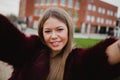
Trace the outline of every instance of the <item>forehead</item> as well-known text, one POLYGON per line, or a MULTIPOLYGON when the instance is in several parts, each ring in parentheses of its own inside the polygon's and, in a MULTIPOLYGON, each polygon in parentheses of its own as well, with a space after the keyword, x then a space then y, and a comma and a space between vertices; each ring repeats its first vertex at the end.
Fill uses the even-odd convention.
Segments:
POLYGON ((49 17, 51 18, 48 18, 45 22, 43 26, 43 28, 47 28, 50 27, 48 28, 57 27, 67 27, 65 23, 58 19, 53 17, 49 17))

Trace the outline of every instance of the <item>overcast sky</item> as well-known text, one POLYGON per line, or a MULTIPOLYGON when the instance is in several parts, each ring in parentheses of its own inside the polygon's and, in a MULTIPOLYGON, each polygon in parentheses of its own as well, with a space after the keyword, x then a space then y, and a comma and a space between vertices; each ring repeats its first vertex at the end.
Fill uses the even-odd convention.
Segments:
POLYGON ((21 0, 0 0, 0 13, 1 13, 6 15, 7 14, 16 14, 14 15, 18 16, 19 8, 19 1, 21 0))
MULTIPOLYGON (((16 14, 14 15, 18 16, 19 10, 19 4, 20 0, 0 0, 0 13, 5 14, 5 15, 8 14, 16 14)), ((101 0, 104 1, 108 3, 112 4, 118 7, 119 7, 118 10, 118 15, 116 16, 120 17, 120 0, 101 0)))

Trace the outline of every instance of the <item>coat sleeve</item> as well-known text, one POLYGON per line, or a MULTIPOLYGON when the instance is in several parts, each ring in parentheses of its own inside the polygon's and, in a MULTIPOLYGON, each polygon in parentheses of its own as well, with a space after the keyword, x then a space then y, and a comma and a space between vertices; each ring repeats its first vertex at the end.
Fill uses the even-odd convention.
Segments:
POLYGON ((111 37, 107 39, 96 45, 89 49, 88 49, 87 53, 87 57, 85 57, 89 59, 86 59, 86 63, 88 61, 89 64, 87 65, 90 65, 90 70, 91 68, 90 73, 93 69, 93 72, 96 74, 93 74, 97 76, 101 75, 102 78, 106 80, 112 80, 119 77, 120 75, 120 63, 114 65, 110 65, 108 61, 108 57, 106 53, 106 48, 110 45, 116 41, 117 41, 117 38, 113 37, 111 37))
POLYGON ((119 77, 120 75, 120 63, 114 65, 110 65, 108 62, 108 57, 105 52, 106 48, 111 44, 115 42, 118 39, 111 37, 101 42, 90 48, 83 51, 84 52, 78 52, 80 53, 76 56, 77 58, 76 57, 76 62, 79 62, 74 65, 78 65, 76 66, 75 67, 75 71, 77 72, 78 78, 83 78, 83 80, 112 80, 119 77), (79 77, 80 75, 83 77, 79 77))
POLYGON ((0 60, 7 62, 13 65, 14 66, 21 66, 24 62, 25 64, 26 60, 32 56, 32 52, 35 51, 36 47, 34 47, 35 46, 37 46, 33 43, 35 43, 37 44, 38 43, 34 41, 38 41, 38 37, 36 36, 26 37, 25 34, 18 30, 15 25, 14 25, 4 16, 0 14, 0 60), (33 46, 34 48, 34 49, 33 51, 33 46), (31 45, 32 47, 30 47, 31 45))

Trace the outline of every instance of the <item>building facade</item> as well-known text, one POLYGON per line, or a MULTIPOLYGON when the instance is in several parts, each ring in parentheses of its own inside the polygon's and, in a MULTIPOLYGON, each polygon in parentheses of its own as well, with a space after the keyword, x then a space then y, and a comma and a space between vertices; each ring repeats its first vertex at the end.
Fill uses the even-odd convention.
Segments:
POLYGON ((20 7, 19 16, 20 18, 24 18, 29 26, 29 27, 36 28, 37 28, 38 23, 40 18, 41 17, 43 12, 46 8, 53 7, 59 7, 64 9, 71 15, 74 22, 74 31, 84 33, 111 33, 116 26, 117 16, 117 7, 101 1, 99 0, 21 0, 20 3, 20 7))

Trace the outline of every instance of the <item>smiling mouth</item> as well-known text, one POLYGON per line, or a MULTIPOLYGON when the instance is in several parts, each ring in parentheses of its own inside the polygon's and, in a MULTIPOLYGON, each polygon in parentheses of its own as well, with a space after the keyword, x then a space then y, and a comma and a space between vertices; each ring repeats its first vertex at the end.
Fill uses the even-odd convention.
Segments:
POLYGON ((54 48, 55 47, 59 46, 60 42, 61 41, 54 41, 56 42, 51 42, 51 44, 54 48))

